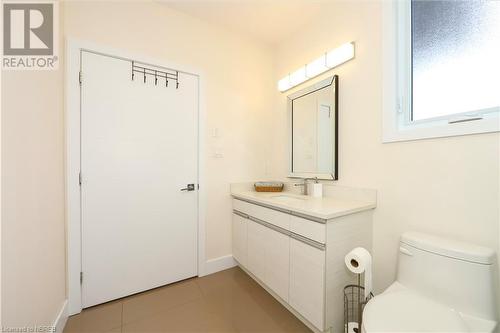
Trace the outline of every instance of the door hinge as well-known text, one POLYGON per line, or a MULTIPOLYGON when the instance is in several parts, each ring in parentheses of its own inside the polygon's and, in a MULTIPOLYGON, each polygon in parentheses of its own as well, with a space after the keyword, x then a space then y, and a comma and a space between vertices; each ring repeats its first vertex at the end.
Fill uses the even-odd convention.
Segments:
POLYGON ((79 186, 83 185, 82 184, 82 176, 80 171, 78 178, 79 178, 79 186))
POLYGON ((83 75, 82 71, 79 71, 79 84, 81 87, 83 80, 83 75))
POLYGON ((83 272, 80 272, 80 284, 84 283, 83 282, 83 272))

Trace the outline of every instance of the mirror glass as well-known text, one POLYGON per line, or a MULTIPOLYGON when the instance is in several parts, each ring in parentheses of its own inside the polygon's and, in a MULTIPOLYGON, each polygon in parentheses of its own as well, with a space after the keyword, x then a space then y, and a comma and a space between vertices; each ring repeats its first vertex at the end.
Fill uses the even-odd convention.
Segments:
POLYGON ((291 177, 317 177, 321 179, 338 179, 337 149, 338 145, 338 104, 338 77, 334 76, 302 90, 289 96, 289 107, 291 115, 291 177))

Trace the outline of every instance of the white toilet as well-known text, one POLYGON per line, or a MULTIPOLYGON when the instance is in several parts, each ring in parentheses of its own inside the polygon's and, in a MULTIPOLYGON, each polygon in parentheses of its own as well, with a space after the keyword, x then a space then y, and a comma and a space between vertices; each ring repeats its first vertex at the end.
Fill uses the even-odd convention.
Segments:
POLYGON ((493 332, 497 323, 497 315, 495 287, 495 253, 491 249, 420 233, 411 232, 402 234, 399 251, 399 263, 396 281, 381 294, 375 297, 366 305, 363 313, 362 332, 368 333, 381 332, 493 332))

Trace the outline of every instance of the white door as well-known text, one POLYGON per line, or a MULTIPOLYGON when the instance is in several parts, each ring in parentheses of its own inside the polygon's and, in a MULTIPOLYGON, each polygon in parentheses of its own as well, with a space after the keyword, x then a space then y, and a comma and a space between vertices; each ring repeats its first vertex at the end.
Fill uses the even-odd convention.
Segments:
POLYGON ((172 82, 165 88, 165 79, 158 79, 157 86, 150 75, 144 84, 142 75, 136 73, 134 82, 131 78, 131 62, 88 52, 82 52, 81 125, 81 169, 82 177, 81 196, 82 218, 82 304, 84 308, 177 281, 197 275, 197 241, 198 193, 197 189, 198 172, 198 77, 179 73, 179 89, 172 82), (188 184, 195 184, 195 191, 181 191, 188 184))

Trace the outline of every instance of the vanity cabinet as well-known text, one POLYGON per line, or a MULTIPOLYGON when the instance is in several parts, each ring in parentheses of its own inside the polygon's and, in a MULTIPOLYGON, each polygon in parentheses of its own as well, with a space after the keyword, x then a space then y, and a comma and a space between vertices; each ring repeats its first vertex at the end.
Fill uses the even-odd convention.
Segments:
POLYGON ((352 213, 326 220, 306 216, 289 211, 246 201, 235 198, 233 202, 233 256, 241 267, 302 321, 316 332, 343 332, 343 286, 357 282, 355 276, 346 269, 343 258, 353 247, 362 246, 371 250, 371 210, 352 213))

